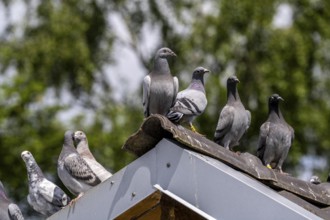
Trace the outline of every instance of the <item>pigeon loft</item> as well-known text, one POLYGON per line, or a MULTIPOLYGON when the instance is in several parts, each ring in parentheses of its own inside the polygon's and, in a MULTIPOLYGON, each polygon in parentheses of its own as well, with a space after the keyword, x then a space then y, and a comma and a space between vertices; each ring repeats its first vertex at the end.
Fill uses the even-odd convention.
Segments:
POLYGON ((237 154, 227 150, 202 136, 184 128, 173 124, 165 117, 158 115, 153 115, 145 120, 138 131, 129 138, 122 148, 134 154, 139 157, 105 181, 86 192, 75 204, 66 207, 47 219, 53 220, 114 219, 136 219, 140 220, 153 219, 252 219, 256 220, 273 219, 330 219, 330 195, 320 187, 287 175, 276 172, 265 167, 257 157, 248 153, 237 154))

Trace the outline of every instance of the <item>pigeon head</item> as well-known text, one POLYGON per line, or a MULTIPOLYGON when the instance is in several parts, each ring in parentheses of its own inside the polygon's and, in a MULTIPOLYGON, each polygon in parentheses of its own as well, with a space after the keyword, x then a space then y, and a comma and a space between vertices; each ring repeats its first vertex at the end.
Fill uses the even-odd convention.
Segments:
POLYGON ((156 57, 163 58, 174 57, 177 55, 170 49, 165 47, 160 49, 159 49, 156 54, 156 57))
POLYGON ((87 139, 86 134, 82 131, 75 131, 73 135, 73 138, 76 145, 81 141, 87 141, 87 139))
POLYGON ((310 179, 310 183, 317 185, 321 183, 321 181, 319 177, 317 176, 312 176, 310 179))
POLYGON ((64 135, 64 142, 70 145, 73 144, 74 138, 74 132, 70 130, 67 130, 64 135))
POLYGON ((236 85, 240 82, 237 76, 230 76, 227 80, 227 98, 229 102, 233 102, 239 100, 240 100, 240 98, 237 89, 236 85))
POLYGON ((210 72, 209 70, 203 67, 198 67, 194 70, 192 78, 195 79, 202 79, 205 73, 210 72))
POLYGON ((227 87, 230 85, 235 85, 240 82, 238 78, 236 77, 238 76, 230 76, 227 80, 227 87))
POLYGON ((283 117, 279 108, 279 103, 282 99, 283 102, 285 100, 280 96, 278 94, 274 94, 269 97, 269 113, 273 118, 276 114, 278 116, 275 117, 279 118, 283 118, 283 117), (271 114, 271 112, 274 112, 275 114, 271 114))
POLYGON ((26 166, 27 166, 31 167, 35 162, 35 161, 32 155, 29 151, 23 151, 21 154, 21 156, 23 160, 26 164, 26 166))
POLYGON ((269 100, 269 104, 278 104, 280 100, 281 101, 284 101, 284 99, 280 96, 278 94, 274 94, 270 96, 269 100))

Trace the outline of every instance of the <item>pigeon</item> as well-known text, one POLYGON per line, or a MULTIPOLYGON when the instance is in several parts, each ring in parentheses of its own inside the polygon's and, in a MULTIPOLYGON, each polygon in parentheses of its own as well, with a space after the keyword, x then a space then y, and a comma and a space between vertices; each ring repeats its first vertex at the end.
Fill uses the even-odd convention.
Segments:
POLYGON ((310 179, 310 183, 317 185, 321 187, 330 195, 330 174, 329 174, 326 182, 321 182, 320 178, 317 176, 312 176, 310 179))
POLYGON ((172 77, 167 60, 167 58, 172 57, 177 55, 170 49, 165 47, 158 50, 155 56, 153 68, 149 74, 150 75, 145 76, 143 82, 143 98, 144 116, 147 117, 153 114, 157 114, 166 115, 174 103, 178 90, 179 86, 178 77, 172 77))
POLYGON ((79 154, 85 161, 96 175, 101 181, 101 183, 113 175, 108 171, 100 164, 98 163, 89 149, 87 137, 85 133, 81 131, 77 131, 75 132, 74 133, 74 140, 76 147, 77 151, 79 154))
POLYGON ((279 108, 279 100, 285 101, 277 94, 273 94, 269 99, 269 112, 267 121, 263 123, 260 129, 257 152, 257 156, 261 159, 264 165, 271 169, 275 169, 283 173, 282 169, 282 165, 287 156, 289 150, 293 141, 294 137, 294 131, 292 127, 286 122, 279 108))
POLYGON ((48 217, 60 210, 64 207, 70 202, 70 198, 65 194, 63 190, 52 182, 46 179, 42 171, 36 162, 32 154, 28 151, 22 151, 21 156, 26 165, 27 172, 29 185, 29 195, 27 196, 27 200, 29 204, 34 210, 43 215, 48 217))
POLYGON ((310 183, 317 185, 321 183, 321 181, 319 177, 315 175, 310 178, 310 183))
POLYGON ((58 175, 61 180, 68 190, 73 194, 78 197, 72 201, 74 202, 83 195, 86 191, 95 186, 101 182, 100 180, 88 165, 82 158, 74 147, 73 132, 69 130, 65 132, 64 139, 63 147, 58 159, 57 168, 58 175))
POLYGON ((24 218, 18 206, 10 201, 6 196, 4 187, 1 181, 0 182, 0 219, 3 220, 24 220, 24 218))
POLYGON ((170 108, 170 112, 167 114, 167 118, 172 122, 181 124, 188 123, 192 131, 196 132, 196 130, 192 124, 192 122, 196 116, 201 115, 204 111, 207 105, 207 99, 205 94, 204 81, 204 74, 210 71, 205 68, 201 67, 197 67, 194 71, 192 75, 192 80, 189 86, 184 90, 179 92, 177 95, 174 106, 170 108))
POLYGON ((240 97, 237 88, 237 84, 241 81, 235 76, 230 76, 227 80, 227 103, 221 111, 219 117, 216 129, 214 136, 214 141, 218 144, 226 148, 226 149, 233 150, 233 147, 239 145, 239 141, 250 126, 251 119, 251 115, 250 111, 246 110, 240 99, 240 97))

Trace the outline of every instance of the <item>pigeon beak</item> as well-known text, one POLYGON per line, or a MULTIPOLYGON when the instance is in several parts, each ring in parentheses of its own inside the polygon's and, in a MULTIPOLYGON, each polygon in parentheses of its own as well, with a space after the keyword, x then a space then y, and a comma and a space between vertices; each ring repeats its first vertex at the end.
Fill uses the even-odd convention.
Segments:
POLYGON ((285 100, 281 97, 278 97, 279 100, 283 101, 285 100))
POLYGON ((175 56, 177 56, 172 50, 171 52, 171 56, 177 57, 175 56))
POLYGON ((211 71, 205 68, 204 71, 204 73, 209 73, 211 71))

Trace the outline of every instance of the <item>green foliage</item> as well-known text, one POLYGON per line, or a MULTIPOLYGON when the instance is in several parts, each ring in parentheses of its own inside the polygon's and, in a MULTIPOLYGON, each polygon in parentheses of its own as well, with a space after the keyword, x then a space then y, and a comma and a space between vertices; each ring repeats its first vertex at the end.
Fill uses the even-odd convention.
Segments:
MULTIPOLYGON (((123 100, 117 101, 113 99, 108 79, 112 72, 104 72, 104 67, 112 62, 116 56, 111 53, 114 42, 118 42, 134 51, 147 71, 151 65, 153 54, 146 54, 140 43, 144 41, 143 28, 147 25, 160 31, 160 43, 156 47, 167 46, 176 52, 178 57, 170 63, 172 73, 179 76, 181 89, 185 88, 195 66, 204 66, 212 71, 206 78, 206 88, 209 103, 205 113, 196 119, 197 129, 208 138, 212 139, 220 111, 226 101, 225 81, 229 75, 236 74, 241 82, 238 86, 243 102, 253 115, 250 129, 243 139, 239 150, 255 153, 260 125, 266 120, 268 111, 267 106, 268 97, 273 93, 278 93, 286 100, 281 105, 284 116, 295 130, 295 140, 283 169, 297 172, 300 158, 308 154, 329 158, 330 140, 328 135, 330 116, 329 90, 330 82, 330 39, 330 2, 326 0, 309 1, 303 0, 241 1, 237 0, 177 1, 127 1, 123 0, 109 1, 83 0, 55 1, 46 0, 38 2, 35 7, 30 1, 24 1, 29 12, 21 24, 10 24, 0 39, 0 68, 1 72, 0 95, 0 178, 9 188, 10 193, 16 200, 26 202, 25 197, 27 193, 25 168, 19 154, 25 149, 32 152, 44 172, 53 177, 57 184, 61 184, 56 175, 56 163, 62 144, 64 131, 68 129, 84 130, 88 136, 92 150, 98 160, 115 173, 135 158, 120 148, 129 136, 138 129, 143 120, 140 91, 126 94, 123 100), (273 22, 279 6, 287 5, 293 10, 292 24, 286 27, 275 27, 273 22), (122 18, 129 35, 129 40, 121 39, 108 23, 108 16, 115 14, 122 18), (59 113, 77 106, 85 109, 91 116, 81 113, 71 121, 59 120, 59 113), (55 91, 54 97, 47 95, 50 91, 55 91), (53 104, 46 104, 50 97, 53 104), (69 103, 62 101, 69 99, 69 103)), ((12 2, 1 0, 8 8, 12 2)))

